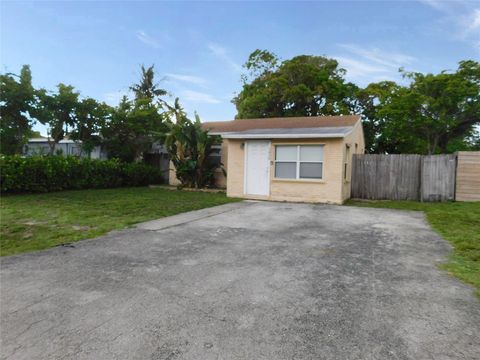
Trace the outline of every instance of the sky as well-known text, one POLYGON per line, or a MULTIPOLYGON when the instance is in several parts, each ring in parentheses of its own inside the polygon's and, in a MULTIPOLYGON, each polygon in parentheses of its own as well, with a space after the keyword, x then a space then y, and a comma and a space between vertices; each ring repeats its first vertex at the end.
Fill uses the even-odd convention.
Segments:
MULTIPOLYGON (((347 72, 346 79, 362 86, 382 80, 403 81, 397 69, 437 73, 443 70, 455 71, 459 61, 469 59, 480 60, 480 1, 452 1, 424 0, 420 1, 382 1, 250 2, 82 1, 29 2, 21 1, 0 1, 0 71, 18 73, 23 63, 31 66, 34 86, 54 90, 57 83, 73 85, 81 94, 114 105, 140 77, 140 66, 154 64, 160 87, 167 89, 171 95, 171 102, 176 96, 190 115, 197 111, 203 122, 234 119, 236 110, 230 99, 241 90, 242 65, 254 49, 267 49, 285 60, 301 54, 334 57, 347 72)), ((38 124, 35 128, 45 135, 47 130, 38 124)))

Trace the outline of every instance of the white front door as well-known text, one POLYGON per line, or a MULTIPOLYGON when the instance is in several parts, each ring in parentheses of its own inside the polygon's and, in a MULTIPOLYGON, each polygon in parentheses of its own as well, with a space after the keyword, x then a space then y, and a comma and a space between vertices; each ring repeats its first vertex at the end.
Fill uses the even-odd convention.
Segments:
POLYGON ((246 141, 245 149, 246 153, 245 158, 245 194, 250 195, 260 195, 269 196, 270 168, 270 141, 261 140, 246 141))

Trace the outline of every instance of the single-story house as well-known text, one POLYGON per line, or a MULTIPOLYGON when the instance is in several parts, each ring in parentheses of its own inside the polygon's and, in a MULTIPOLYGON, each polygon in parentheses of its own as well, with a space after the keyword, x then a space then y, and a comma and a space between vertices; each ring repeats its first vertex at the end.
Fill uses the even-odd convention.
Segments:
MULTIPOLYGON (((212 133, 222 137, 220 156, 227 174, 226 179, 220 170, 215 178, 217 186, 226 188, 227 196, 254 199, 287 201, 342 203, 350 197, 351 166, 353 154, 363 154, 365 149, 363 129, 360 116, 356 115, 330 116, 247 119, 217 122, 207 122, 202 125, 212 133)), ((173 169, 170 173, 170 184, 178 183, 173 169)))
MULTIPOLYGON (((49 138, 43 137, 36 138, 31 138, 24 147, 23 151, 23 155, 27 156, 40 155, 44 155, 49 154, 50 151, 49 138)), ((83 157, 87 155, 82 152, 81 146, 82 142, 72 140, 67 137, 67 138, 60 140, 55 146, 55 153, 59 152, 65 156, 76 156, 83 157)), ((90 155, 92 159, 106 159, 107 155, 105 151, 99 146, 95 146, 90 155)))

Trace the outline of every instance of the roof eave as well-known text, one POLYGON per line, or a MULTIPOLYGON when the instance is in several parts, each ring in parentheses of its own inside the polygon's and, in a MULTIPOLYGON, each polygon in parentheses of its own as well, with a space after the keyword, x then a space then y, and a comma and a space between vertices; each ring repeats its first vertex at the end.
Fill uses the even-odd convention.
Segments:
POLYGON ((324 134, 313 134, 309 133, 303 134, 262 134, 228 133, 210 133, 213 135, 219 135, 225 139, 280 139, 313 138, 343 138, 347 135, 340 133, 324 134))

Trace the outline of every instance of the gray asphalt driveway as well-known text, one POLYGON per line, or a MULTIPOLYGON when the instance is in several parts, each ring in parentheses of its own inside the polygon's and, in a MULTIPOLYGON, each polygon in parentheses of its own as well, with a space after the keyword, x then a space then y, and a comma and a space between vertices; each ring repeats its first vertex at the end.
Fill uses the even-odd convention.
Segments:
POLYGON ((244 202, 194 214, 191 221, 184 215, 144 225, 140 228, 112 233, 102 238, 75 243, 73 248, 60 247, 41 252, 5 258, 1 262, 1 359, 10 359, 363 359, 478 359, 480 355, 480 304, 471 289, 437 268, 449 251, 449 245, 433 233, 420 213, 336 206, 259 202, 244 202))

